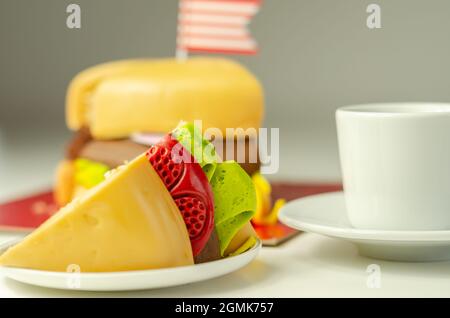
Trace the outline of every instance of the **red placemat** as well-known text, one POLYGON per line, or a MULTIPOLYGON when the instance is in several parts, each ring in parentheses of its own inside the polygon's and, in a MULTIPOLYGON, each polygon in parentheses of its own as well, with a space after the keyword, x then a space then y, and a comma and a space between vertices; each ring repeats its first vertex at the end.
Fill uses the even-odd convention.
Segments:
POLYGON ((342 185, 338 184, 323 184, 307 183, 303 183, 271 182, 272 192, 272 196, 274 200, 279 198, 283 198, 288 201, 299 198, 311 195, 329 192, 340 191, 342 190, 342 185))
MULTIPOLYGON (((273 202, 277 199, 283 198, 287 201, 311 195, 342 190, 342 186, 337 184, 316 184, 294 183, 277 182, 271 184, 272 188, 272 198, 273 202)), ((253 224, 255 230, 262 241, 264 246, 276 246, 290 239, 301 232, 288 227, 279 222, 277 224, 271 225, 259 225, 253 224)))
POLYGON ((50 190, 44 192, 13 200, 0 204, 0 230, 15 231, 25 232, 30 231, 37 227, 50 217, 54 213, 58 210, 58 206, 54 203, 53 194, 50 190))

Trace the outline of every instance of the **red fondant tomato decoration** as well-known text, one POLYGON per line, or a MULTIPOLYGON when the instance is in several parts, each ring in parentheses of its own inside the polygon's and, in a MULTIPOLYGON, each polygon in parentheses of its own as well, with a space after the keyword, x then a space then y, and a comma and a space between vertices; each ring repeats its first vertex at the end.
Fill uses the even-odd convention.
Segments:
POLYGON ((198 255, 207 243, 214 228, 214 205, 212 189, 203 170, 190 153, 175 139, 169 134, 164 137, 159 143, 153 146, 148 150, 147 155, 149 161, 169 191, 181 213, 187 228, 194 256, 198 255))

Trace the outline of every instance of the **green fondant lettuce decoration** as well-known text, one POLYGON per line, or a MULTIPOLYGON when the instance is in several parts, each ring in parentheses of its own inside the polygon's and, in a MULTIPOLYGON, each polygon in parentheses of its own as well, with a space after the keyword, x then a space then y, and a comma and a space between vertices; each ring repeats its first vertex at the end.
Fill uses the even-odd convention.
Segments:
POLYGON ((213 189, 215 208, 214 213, 215 223, 215 227, 219 240, 221 256, 224 252, 235 235, 254 215, 256 208, 256 195, 254 185, 248 174, 234 161, 226 161, 228 162, 218 163, 214 174, 210 183, 213 189))
POLYGON ((221 159, 216 153, 213 144, 203 138, 201 130, 193 124, 182 122, 172 133, 173 137, 177 139, 194 157, 204 171, 213 190, 215 210, 214 209, 215 228, 218 236, 220 247, 220 251, 222 256, 231 241, 236 234, 253 216, 256 210, 256 195, 253 182, 247 173, 243 170, 239 164, 234 161, 229 161, 220 163, 221 159))
POLYGON ((207 177, 208 181, 210 181, 213 175, 216 168, 217 163, 220 159, 216 152, 214 147, 212 143, 202 137, 202 133, 200 129, 191 123, 181 122, 178 126, 172 133, 173 137, 178 140, 183 147, 189 151, 200 165, 205 173, 207 177))

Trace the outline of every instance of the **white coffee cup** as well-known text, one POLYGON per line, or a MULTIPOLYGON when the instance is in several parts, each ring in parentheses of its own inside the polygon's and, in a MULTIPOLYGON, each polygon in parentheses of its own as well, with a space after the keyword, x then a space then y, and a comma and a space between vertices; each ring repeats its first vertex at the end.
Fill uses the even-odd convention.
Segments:
POLYGON ((355 228, 386 230, 450 230, 450 104, 432 103, 392 103, 390 104, 371 104, 350 106, 339 108, 336 112, 337 131, 346 205, 349 220, 355 228))

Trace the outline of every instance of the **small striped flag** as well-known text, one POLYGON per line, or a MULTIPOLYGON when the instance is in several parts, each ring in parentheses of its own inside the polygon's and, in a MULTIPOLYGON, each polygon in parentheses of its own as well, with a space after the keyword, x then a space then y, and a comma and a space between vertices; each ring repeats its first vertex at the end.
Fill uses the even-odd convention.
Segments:
POLYGON ((257 53, 257 44, 251 36, 247 27, 251 19, 258 11, 261 4, 261 0, 180 0, 179 6, 177 40, 177 56, 181 57, 189 52, 223 53, 228 54, 247 54, 252 55, 257 53))

